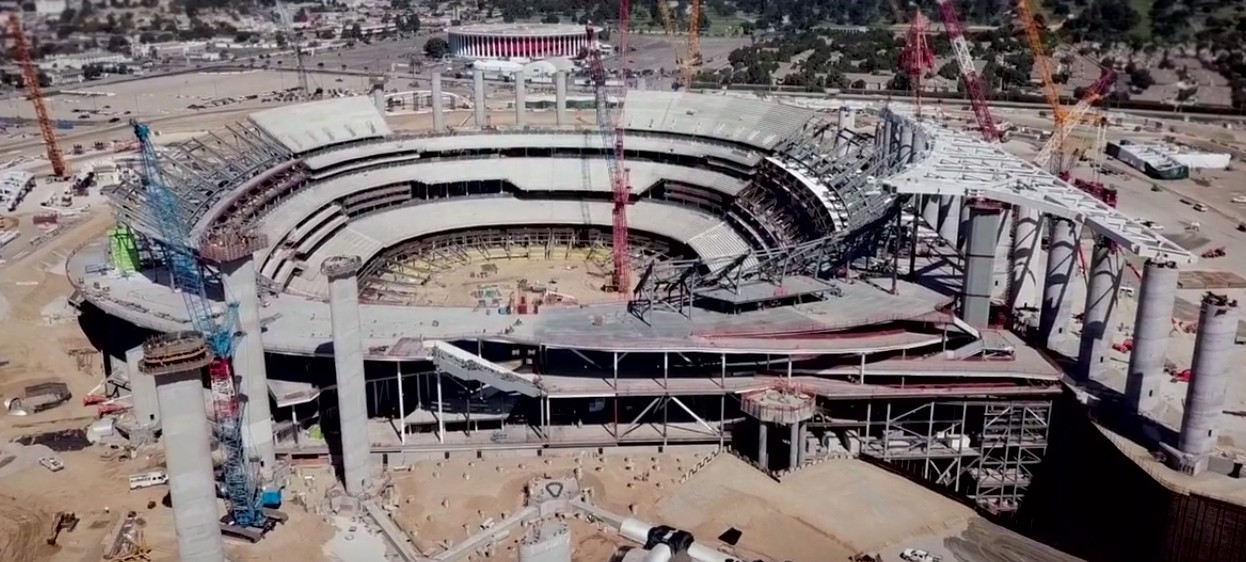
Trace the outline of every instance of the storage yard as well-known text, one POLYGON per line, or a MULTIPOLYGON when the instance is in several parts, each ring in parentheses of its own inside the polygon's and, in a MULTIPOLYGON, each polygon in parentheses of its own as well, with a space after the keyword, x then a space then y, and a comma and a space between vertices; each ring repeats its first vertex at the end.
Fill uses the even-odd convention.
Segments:
MULTIPOLYGON (((1246 296, 1246 203, 1238 134, 1227 127, 1165 121, 1115 114, 1082 147, 1066 181, 1031 163, 1048 140, 1040 115, 1009 111, 1012 139, 982 142, 963 111, 946 108, 920 118, 907 106, 666 91, 628 91, 616 107, 619 137, 601 133, 595 111, 568 109, 569 75, 560 71, 547 84, 499 85, 478 71, 457 79, 436 69, 414 78, 416 106, 391 107, 383 93, 289 102, 257 99, 203 110, 189 104, 288 89, 289 73, 187 74, 112 84, 112 110, 142 121, 69 133, 64 143, 126 142, 122 151, 93 150, 70 162, 103 159, 132 171, 78 196, 52 229, 33 230, 63 185, 40 180, 5 226, 18 234, 0 248, 0 398, 0 561, 203 560, 601 561, 669 559, 680 552, 699 562, 868 560, 1063 561, 1086 555, 1077 544, 1043 545, 1045 521, 1022 523, 1025 507, 1052 496, 1047 458, 1067 455, 1053 430, 1065 413, 1093 420, 1131 462, 1168 488, 1244 510, 1233 460, 1246 452, 1246 388, 1235 379, 1238 300, 1246 296), (1105 143, 1121 142, 1234 154, 1226 169, 1189 169, 1189 178, 1155 179, 1144 164, 1106 155, 1105 143), (627 143, 626 182, 620 180, 615 142, 627 143), (528 105, 538 88, 553 93, 550 105, 528 105), (163 179, 140 182, 142 164, 163 179)), ((1137 548, 1200 553, 1209 538, 1158 533, 1137 548)), ((38 158, 38 137, 17 135, 0 143, 8 158, 38 158)), ((369 94, 364 76, 344 76, 338 88, 369 94)), ((1206 560, 1240 560, 1238 547, 1221 544, 1206 560)), ((1172 524, 1199 527, 1202 515, 1172 514, 1172 524)))

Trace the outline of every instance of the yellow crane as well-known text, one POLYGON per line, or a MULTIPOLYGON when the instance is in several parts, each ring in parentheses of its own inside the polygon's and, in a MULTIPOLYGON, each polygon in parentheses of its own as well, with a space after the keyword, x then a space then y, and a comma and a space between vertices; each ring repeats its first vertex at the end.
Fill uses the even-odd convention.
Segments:
POLYGON ((702 57, 699 45, 699 37, 702 5, 701 0, 692 0, 690 9, 689 22, 688 54, 683 65, 684 83, 689 86, 702 65, 702 57))
POLYGON ((1066 109, 1062 103, 1058 87, 1055 82, 1051 62, 1045 51, 1039 26, 1030 0, 1018 0, 1018 12, 1023 25, 1029 47, 1034 58, 1035 67, 1039 73, 1043 83, 1045 99, 1051 108, 1054 126, 1052 136, 1040 151, 1034 162, 1039 166, 1048 167, 1052 172, 1062 176, 1066 174, 1065 157, 1067 159, 1065 143, 1074 127, 1087 117, 1092 105, 1109 90, 1115 80, 1116 74, 1110 69, 1104 69, 1098 81, 1090 87, 1072 110, 1066 109))
POLYGON ((701 0, 693 0, 690 9, 688 39, 684 45, 674 40, 678 32, 673 13, 667 0, 658 0, 657 5, 664 29, 666 35, 675 46, 676 54, 675 63, 679 71, 679 76, 676 82, 676 87, 690 85, 701 64, 701 56, 699 48, 699 32, 701 12, 701 0))

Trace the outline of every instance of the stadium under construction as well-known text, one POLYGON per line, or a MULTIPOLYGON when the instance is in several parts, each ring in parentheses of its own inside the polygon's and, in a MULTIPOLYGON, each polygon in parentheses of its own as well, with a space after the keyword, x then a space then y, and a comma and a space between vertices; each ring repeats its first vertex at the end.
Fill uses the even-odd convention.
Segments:
MULTIPOLYGON (((610 293, 611 194, 604 139, 573 120, 566 108, 566 76, 558 74, 553 124, 531 123, 523 98, 516 100, 516 128, 490 126, 477 75, 473 125, 449 130, 434 76, 432 131, 396 134, 368 97, 331 99, 255 112, 244 123, 162 149, 165 179, 178 194, 178 212, 196 237, 218 314, 238 317, 233 362, 244 404, 242 438, 251 457, 266 468, 283 459, 341 456, 347 491, 366 488, 376 466, 452 454, 536 454, 547 449, 727 445, 776 473, 843 453, 876 459, 997 514, 1017 510, 1046 451, 1054 401, 1104 370, 1126 254, 1144 260, 1127 399, 1134 412, 1145 409, 1162 377, 1178 267, 1195 261, 1191 253, 1082 191, 993 145, 897 109, 824 113, 757 99, 679 92, 630 91, 621 102, 630 185, 631 291, 610 293), (1062 360, 1051 351, 1064 338, 1079 341, 1077 356, 1062 360), (1092 240, 1083 283, 1077 262, 1083 239, 1092 240)), ((110 195, 121 229, 71 255, 68 266, 79 306, 136 326, 142 335, 193 330, 138 175, 110 195)), ((1206 470, 1220 410, 1215 393, 1228 375, 1225 338, 1232 340, 1236 303, 1206 299, 1185 423, 1170 450, 1170 465, 1191 475, 1206 470)), ((159 428, 162 393, 133 377, 134 431, 159 428)), ((145 348, 116 334, 104 346, 138 373, 145 348)))

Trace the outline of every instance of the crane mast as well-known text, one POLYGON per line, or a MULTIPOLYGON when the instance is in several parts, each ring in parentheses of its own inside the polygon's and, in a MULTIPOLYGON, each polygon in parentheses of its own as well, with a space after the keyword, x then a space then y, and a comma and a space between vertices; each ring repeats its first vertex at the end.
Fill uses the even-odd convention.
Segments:
POLYGON ((985 140, 989 142, 998 142, 1002 138, 990 110, 981 77, 974 64, 964 34, 964 28, 954 7, 951 0, 936 0, 942 21, 945 27, 968 93, 976 121, 985 140))
MULTIPOLYGON (((588 31, 590 41, 589 54, 589 75, 592 82, 596 107, 596 123, 605 148, 612 190, 612 252, 613 270, 611 282, 614 290, 624 294, 630 292, 630 253, 628 231, 627 207, 630 202, 630 189, 627 170, 624 163, 624 129, 621 125, 621 109, 611 108, 607 71, 603 60, 601 39, 596 28, 590 25, 588 31)), ((618 52, 620 61, 620 85, 618 99, 621 106, 626 95, 626 64, 628 21, 630 10, 629 0, 620 0, 618 52)))
POLYGON ((692 0, 690 6, 689 25, 688 51, 683 64, 683 76, 686 87, 690 86, 696 74, 702 63, 702 57, 699 45, 699 38, 702 4, 701 0, 692 0))
POLYGON ((935 63, 934 55, 927 41, 927 34, 929 30, 929 20, 918 10, 910 23, 904 48, 901 54, 901 66, 908 73, 915 100, 916 116, 920 119, 922 115, 922 88, 921 83, 926 72, 934 67, 935 63))
POLYGON ((288 44, 293 47, 295 58, 298 83, 301 97, 305 99, 311 96, 308 74, 306 69, 302 44, 302 34, 295 30, 293 18, 289 10, 289 6, 283 2, 277 5, 277 11, 282 24, 289 35, 288 44))
POLYGON ((9 35, 13 38, 15 59, 21 70, 25 87, 34 107, 43 142, 54 176, 61 178, 68 177, 69 170, 56 137, 54 127, 47 108, 39 82, 38 70, 34 64, 29 44, 24 34, 18 13, 9 13, 8 21, 9 35))

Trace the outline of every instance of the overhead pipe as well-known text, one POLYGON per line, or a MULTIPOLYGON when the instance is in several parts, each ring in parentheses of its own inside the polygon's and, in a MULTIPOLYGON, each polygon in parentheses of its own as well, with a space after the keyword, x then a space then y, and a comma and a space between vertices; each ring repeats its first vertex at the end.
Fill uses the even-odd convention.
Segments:
POLYGON ((650 552, 645 562, 666 562, 681 552, 686 552, 689 558, 696 562, 745 562, 739 559, 697 542, 690 533, 667 526, 658 526, 633 518, 627 518, 620 524, 620 534, 627 538, 644 545, 650 552))

